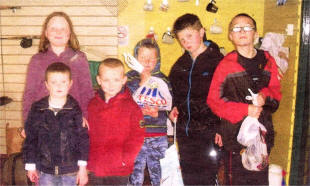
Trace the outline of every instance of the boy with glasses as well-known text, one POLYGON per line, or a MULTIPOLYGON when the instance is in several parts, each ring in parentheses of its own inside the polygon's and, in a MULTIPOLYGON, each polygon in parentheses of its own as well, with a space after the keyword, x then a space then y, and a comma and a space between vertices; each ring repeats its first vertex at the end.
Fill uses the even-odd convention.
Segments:
POLYGON ((225 180, 227 185, 268 185, 268 166, 260 171, 251 171, 244 168, 242 164, 240 151, 245 147, 237 142, 237 134, 244 119, 248 116, 256 118, 266 127, 267 133, 265 137, 268 152, 269 154, 274 142, 274 132, 272 120, 272 113, 276 111, 282 96, 280 90, 280 83, 278 78, 278 73, 277 66, 273 57, 267 52, 260 50, 254 48, 254 41, 258 36, 255 19, 248 15, 243 13, 235 16, 231 21, 229 25, 229 37, 234 45, 236 50, 226 55, 217 67, 213 77, 207 102, 214 113, 221 117, 221 127, 220 132, 225 151, 225 180), (253 105, 251 100, 247 100, 245 96, 250 96, 249 88, 255 93, 258 94, 257 99, 257 104, 253 105))

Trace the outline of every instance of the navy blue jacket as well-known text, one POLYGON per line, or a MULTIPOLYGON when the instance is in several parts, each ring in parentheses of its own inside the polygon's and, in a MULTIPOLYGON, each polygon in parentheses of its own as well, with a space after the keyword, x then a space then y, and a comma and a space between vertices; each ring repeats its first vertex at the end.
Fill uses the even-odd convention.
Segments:
MULTIPOLYGON (((180 57, 172 67, 168 78, 171 84, 173 93, 173 105, 177 107, 179 111, 177 129, 179 131, 192 132, 199 131, 208 131, 214 134, 217 129, 217 126, 220 122, 219 118, 214 114, 206 103, 206 99, 208 95, 209 89, 214 72, 216 68, 223 56, 220 52, 219 48, 216 43, 210 41, 206 41, 205 44, 208 48, 198 56, 194 62, 189 52, 187 51, 180 57)), ((178 136, 183 135, 183 132, 178 136)))
POLYGON ((26 163, 32 163, 36 164, 36 169, 49 174, 65 174, 74 172, 78 170, 77 160, 82 160, 87 161, 89 148, 89 139, 87 129, 82 127, 82 112, 77 101, 72 96, 68 95, 67 101, 62 109, 55 115, 53 111, 49 109, 48 96, 32 104, 31 110, 25 124, 26 139, 23 147, 24 161, 26 163), (58 166, 58 171, 55 170, 55 166, 58 166))

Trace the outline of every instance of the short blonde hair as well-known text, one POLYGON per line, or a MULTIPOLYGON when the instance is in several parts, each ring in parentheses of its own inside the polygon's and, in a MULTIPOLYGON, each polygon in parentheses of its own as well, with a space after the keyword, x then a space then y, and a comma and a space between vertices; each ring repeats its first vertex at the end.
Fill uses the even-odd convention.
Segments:
POLYGON ((116 58, 108 58, 104 60, 100 63, 100 64, 98 68, 97 75, 100 75, 100 71, 101 71, 103 67, 116 68, 121 67, 124 71, 124 66, 122 62, 120 62, 122 61, 116 58))

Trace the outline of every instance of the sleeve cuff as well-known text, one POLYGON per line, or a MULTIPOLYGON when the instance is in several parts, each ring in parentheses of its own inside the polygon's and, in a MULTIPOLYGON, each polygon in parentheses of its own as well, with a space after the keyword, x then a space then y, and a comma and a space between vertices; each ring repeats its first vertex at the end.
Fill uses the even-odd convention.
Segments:
POLYGON ((86 166, 87 165, 87 161, 82 160, 78 160, 78 164, 77 162, 78 166, 86 166))
POLYGON ((30 163, 26 163, 25 166, 25 170, 29 171, 33 171, 36 170, 36 164, 30 163))

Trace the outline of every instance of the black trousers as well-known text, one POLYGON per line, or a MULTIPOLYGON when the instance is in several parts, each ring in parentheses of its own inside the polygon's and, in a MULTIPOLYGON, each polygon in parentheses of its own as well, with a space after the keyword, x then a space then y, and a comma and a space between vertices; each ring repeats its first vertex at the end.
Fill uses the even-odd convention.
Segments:
POLYGON ((218 161, 213 159, 209 156, 210 148, 214 142, 214 134, 205 131, 201 131, 189 132, 189 136, 186 135, 184 131, 177 130, 177 140, 179 149, 180 157, 180 162, 184 184, 187 185, 215 185, 216 176, 218 169, 217 165, 218 161))
POLYGON ((89 176, 89 180, 88 185, 98 186, 105 185, 127 185, 129 176, 130 175, 126 176, 114 176, 100 177, 96 176, 93 172, 90 172, 89 176))
POLYGON ((268 167, 261 171, 250 171, 246 169, 243 167, 240 152, 227 151, 226 150, 224 159, 225 167, 225 185, 267 185, 269 184, 268 179, 268 167))

